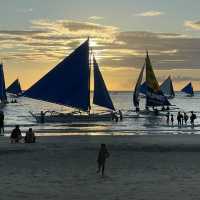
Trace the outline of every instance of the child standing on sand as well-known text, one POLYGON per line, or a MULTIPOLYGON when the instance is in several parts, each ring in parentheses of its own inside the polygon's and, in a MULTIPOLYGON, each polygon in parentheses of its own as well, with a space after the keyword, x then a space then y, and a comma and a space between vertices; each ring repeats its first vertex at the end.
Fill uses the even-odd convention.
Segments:
POLYGON ((105 164, 106 160, 110 155, 107 149, 105 144, 101 144, 101 145, 98 156, 97 160, 98 166, 97 174, 98 173, 101 171, 102 176, 104 176, 105 164))

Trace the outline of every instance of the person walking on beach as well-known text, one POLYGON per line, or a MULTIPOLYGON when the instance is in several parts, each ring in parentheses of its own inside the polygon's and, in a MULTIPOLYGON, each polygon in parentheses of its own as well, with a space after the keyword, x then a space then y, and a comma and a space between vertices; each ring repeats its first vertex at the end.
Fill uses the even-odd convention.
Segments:
POLYGON ((171 114, 171 123, 173 127, 174 119, 173 114, 171 114))
POLYGON ((184 121, 185 125, 187 125, 188 117, 188 116, 184 111, 184 121))
POLYGON ((167 120, 166 118, 166 122, 169 126, 169 120, 170 114, 171 113, 167 112, 166 116, 167 120))
POLYGON ((2 134, 3 136, 4 132, 4 115, 3 111, 0 111, 0 134, 2 134))
POLYGON ((18 143, 22 138, 21 131, 18 124, 17 126, 16 124, 16 126, 13 130, 10 137, 11 141, 11 143, 18 143))
POLYGON ((177 115, 178 127, 181 127, 181 122, 182 118, 181 117, 181 113, 179 111, 177 115))
POLYGON ((106 160, 110 155, 107 149, 105 144, 101 144, 100 149, 98 155, 97 161, 98 165, 98 168, 97 173, 100 173, 101 171, 102 176, 104 176, 105 164, 106 160))
POLYGON ((191 113, 190 120, 192 128, 194 127, 194 121, 196 118, 196 114, 192 113, 194 112, 192 110, 191 113))

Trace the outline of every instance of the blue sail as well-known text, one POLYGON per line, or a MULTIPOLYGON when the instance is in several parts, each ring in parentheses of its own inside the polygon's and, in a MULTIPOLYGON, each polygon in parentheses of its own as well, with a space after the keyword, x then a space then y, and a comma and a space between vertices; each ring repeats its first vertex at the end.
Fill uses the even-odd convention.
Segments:
POLYGON ((160 88, 163 93, 164 94, 168 97, 172 98, 176 96, 175 95, 172 82, 170 75, 160 86, 160 88))
POLYGON ((171 105, 166 96, 164 96, 164 95, 160 89, 158 82, 154 73, 153 68, 151 64, 150 58, 149 57, 147 52, 147 56, 145 60, 146 62, 146 81, 147 85, 146 100, 146 106, 167 106, 171 105))
POLYGON ((7 92, 12 94, 19 95, 22 93, 21 87, 20 83, 18 79, 16 79, 6 90, 7 92))
POLYGON ((112 110, 115 110, 114 106, 111 99, 105 84, 103 78, 99 69, 99 67, 95 59, 96 58, 93 58, 94 74, 94 90, 93 103, 100 106, 108 108, 112 110))
POLYGON ((192 84, 191 82, 187 84, 181 91, 182 92, 184 92, 191 95, 194 95, 192 84))
POLYGON ((146 94, 147 90, 147 86, 146 81, 145 82, 144 81, 142 85, 140 85, 140 93, 145 94, 146 94))
POLYGON ((38 81, 23 94, 24 96, 36 99, 54 103, 62 105, 77 108, 87 112, 90 108, 90 97, 89 80, 90 76, 89 63, 89 38, 73 52, 56 66, 38 81))
POLYGON ((0 64, 0 99, 2 102, 6 102, 7 100, 7 98, 5 86, 5 82, 3 68, 3 64, 0 64))
POLYGON ((133 101, 134 105, 136 108, 139 107, 139 94, 141 91, 141 86, 144 84, 141 85, 142 80, 145 66, 145 64, 142 68, 137 81, 135 87, 133 97, 133 101))

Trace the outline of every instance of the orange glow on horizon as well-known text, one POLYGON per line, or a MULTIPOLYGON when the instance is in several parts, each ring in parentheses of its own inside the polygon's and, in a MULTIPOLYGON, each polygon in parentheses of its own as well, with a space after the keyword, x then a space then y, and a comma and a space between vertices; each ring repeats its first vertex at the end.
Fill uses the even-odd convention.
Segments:
MULTIPOLYGON (((23 90, 27 89, 38 80, 57 64, 57 62, 48 61, 50 62, 38 62, 20 63, 16 63, 4 62, 4 71, 5 75, 6 85, 7 86, 17 78, 19 78, 23 90)), ((140 69, 125 67, 118 68, 112 67, 102 67, 100 64, 100 69, 104 78, 105 82, 109 91, 133 91, 136 82, 140 71, 140 69)), ((184 81, 185 80, 179 81, 174 81, 173 78, 179 76, 179 77, 191 75, 198 78, 200 75, 200 70, 187 70, 177 69, 175 70, 155 70, 156 76, 159 77, 166 78, 170 74, 172 77, 174 87, 176 91, 180 91, 180 89, 184 87, 190 80, 184 81)), ((200 91, 200 85, 198 79, 192 82, 195 91, 200 91)), ((93 89, 93 77, 91 77, 91 89, 93 89)))

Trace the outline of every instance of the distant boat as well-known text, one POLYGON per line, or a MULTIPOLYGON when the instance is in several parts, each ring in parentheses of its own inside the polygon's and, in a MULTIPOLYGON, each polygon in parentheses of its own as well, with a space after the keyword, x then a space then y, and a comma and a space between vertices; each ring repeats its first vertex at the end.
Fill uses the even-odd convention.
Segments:
POLYGON ((168 97, 169 98, 174 98, 175 97, 175 93, 173 87, 172 81, 170 75, 160 86, 160 88, 164 95, 168 97))
POLYGON ((1 107, 5 106, 7 102, 7 98, 5 86, 5 81, 4 77, 3 64, 0 64, 0 102, 1 100, 0 104, 0 108, 1 107))
POLYGON ((191 82, 190 82, 180 91, 186 93, 190 96, 194 96, 194 94, 193 87, 191 82))
MULTIPOLYGON (((89 45, 89 39, 82 44, 73 52, 50 71, 25 92, 24 92, 23 96, 45 101, 74 108, 78 110, 78 112, 69 113, 65 114, 61 113, 55 114, 45 116, 45 122, 62 122, 85 121, 92 121, 111 120, 112 113, 115 109, 105 84, 97 63, 94 57, 90 61, 91 55, 89 45), (90 83, 91 69, 92 65, 94 70, 94 90, 93 103, 97 105, 108 109, 109 111, 105 113, 91 113, 90 92, 90 83)), ((44 119, 42 115, 33 115, 39 123, 44 119)))
POLYGON ((146 109, 150 108, 148 107, 154 107, 152 108, 158 107, 169 106, 171 105, 167 98, 163 93, 160 88, 152 67, 151 62, 148 53, 148 51, 145 60, 145 67, 144 65, 141 71, 135 87, 133 102, 137 110, 137 108, 139 105, 139 97, 140 85, 142 80, 142 76, 144 72, 144 66, 146 69, 146 78, 145 82, 146 86, 146 109))
POLYGON ((20 79, 17 79, 12 83, 11 84, 6 90, 8 93, 13 94, 17 96, 20 96, 22 93, 21 86, 19 80, 20 79))

